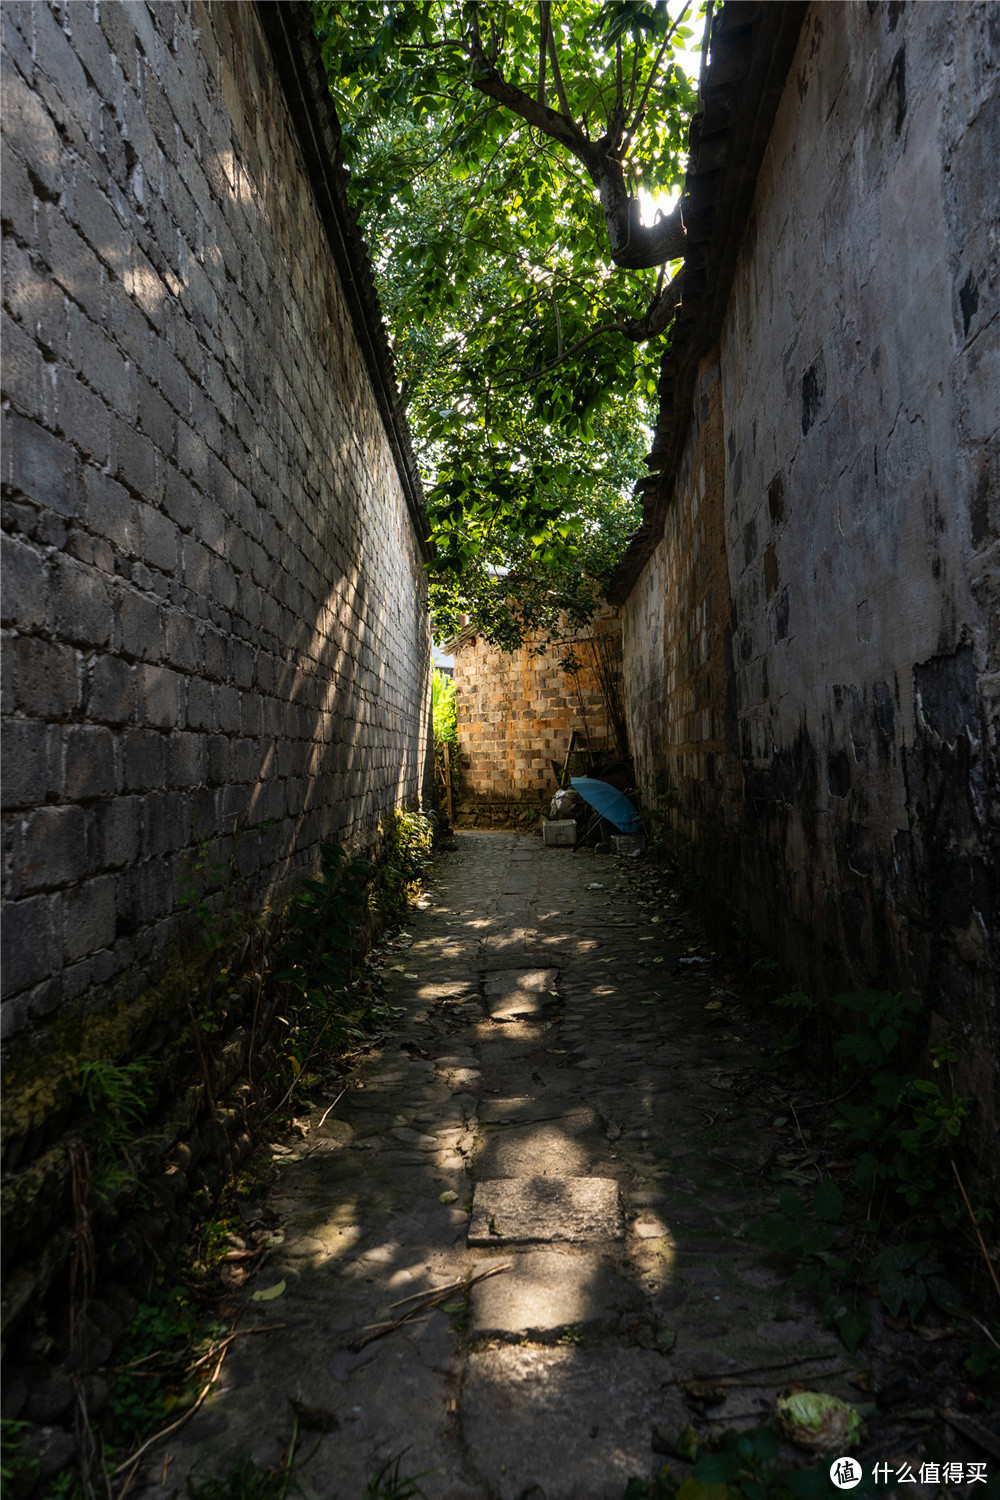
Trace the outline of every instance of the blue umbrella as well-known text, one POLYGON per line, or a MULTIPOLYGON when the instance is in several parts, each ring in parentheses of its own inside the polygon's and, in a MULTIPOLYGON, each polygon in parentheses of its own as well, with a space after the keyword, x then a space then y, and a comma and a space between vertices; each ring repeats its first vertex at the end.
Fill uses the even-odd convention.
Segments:
POLYGON ((595 778, 571 777, 571 785, 588 804, 601 816, 613 824, 620 832, 628 834, 640 832, 641 827, 640 818, 634 806, 625 795, 606 782, 595 778))

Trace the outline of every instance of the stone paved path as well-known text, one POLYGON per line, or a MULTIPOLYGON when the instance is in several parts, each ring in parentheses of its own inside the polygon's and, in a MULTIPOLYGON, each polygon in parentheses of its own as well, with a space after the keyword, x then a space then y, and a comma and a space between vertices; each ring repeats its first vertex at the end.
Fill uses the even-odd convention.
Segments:
MULTIPOLYGON (((167 1488, 147 1487, 148 1498, 168 1493, 193 1463, 221 1469, 243 1453, 273 1464, 291 1434, 290 1398, 334 1414, 340 1426, 321 1440, 299 1481, 305 1495, 357 1500, 379 1465, 403 1452, 402 1473, 435 1470, 421 1482, 431 1500, 515 1500, 534 1484, 551 1500, 620 1500, 628 1476, 655 1472, 654 1427, 676 1434, 694 1413, 680 1381, 768 1365, 767 1383, 737 1385, 695 1421, 726 1426, 760 1422, 773 1399, 781 1361, 820 1357, 789 1372, 845 1371, 844 1350, 779 1275, 761 1263, 742 1231, 776 1194, 761 1172, 762 1157, 779 1148, 764 1104, 732 1086, 757 1054, 723 1022, 696 963, 683 964, 684 942, 637 905, 625 862, 545 848, 529 836, 460 833, 457 853, 441 856, 430 878, 433 896, 407 923, 413 942, 392 978, 390 1001, 406 1009, 391 1044, 369 1056, 321 1127, 322 1101, 305 1142, 279 1157, 269 1202, 285 1233, 248 1291, 287 1283, 279 1299, 251 1304, 240 1326, 282 1324, 281 1330, 235 1344, 220 1389, 174 1441, 167 1488), (411 1299, 494 1266, 510 1268, 354 1353, 363 1326, 401 1315, 411 1299)), ((819 1387, 850 1398, 844 1372, 819 1387)))

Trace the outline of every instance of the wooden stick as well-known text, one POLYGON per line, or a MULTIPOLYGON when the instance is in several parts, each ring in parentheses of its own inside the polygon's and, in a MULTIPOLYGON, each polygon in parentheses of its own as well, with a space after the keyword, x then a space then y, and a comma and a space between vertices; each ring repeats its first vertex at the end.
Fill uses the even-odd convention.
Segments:
POLYGON ((322 1128, 329 1114, 347 1091, 347 1087, 345 1086, 324 1113, 316 1127, 317 1131, 322 1128))
POLYGON ((954 1160, 951 1160, 951 1166, 970 1217, 985 1262, 998 1297, 1000 1297, 1000 1285, 990 1259, 971 1205, 954 1160))
POLYGON ((195 1401, 180 1418, 148 1439, 130 1456, 113 1470, 111 1477, 115 1478, 128 1468, 131 1472, 125 1488, 130 1484, 135 1467, 145 1452, 158 1441, 176 1431, 194 1415, 207 1397, 219 1374, 230 1343, 242 1334, 269 1333, 287 1325, 281 1325, 242 1330, 229 1335, 222 1345, 218 1360, 211 1375, 195 1401))
POLYGON ((1000 1459, 1000 1441, 980 1423, 948 1408, 939 1408, 940 1416, 970 1441, 995 1458, 1000 1459))
POLYGON ((350 1352, 359 1352, 369 1343, 397 1329, 419 1314, 437 1305, 448 1295, 460 1288, 467 1290, 479 1282, 511 1269, 511 1262, 504 1265, 492 1268, 458 1284, 444 1289, 429 1296, 397 1319, 375 1326, 372 1331, 349 1343, 347 1347, 350 1352))
POLYGON ((698 1383, 711 1383, 722 1385, 740 1376, 770 1372, 775 1370, 792 1368, 804 1364, 833 1359, 840 1357, 838 1352, 807 1355, 785 1361, 780 1361, 763 1365, 736 1370, 723 1377, 687 1375, 680 1375, 662 1383, 660 1388, 693 1382, 698 1383))
POLYGON ((450 749, 449 742, 445 740, 443 746, 443 752, 445 772, 445 786, 446 810, 449 824, 453 824, 454 818, 452 785, 450 759, 450 749))

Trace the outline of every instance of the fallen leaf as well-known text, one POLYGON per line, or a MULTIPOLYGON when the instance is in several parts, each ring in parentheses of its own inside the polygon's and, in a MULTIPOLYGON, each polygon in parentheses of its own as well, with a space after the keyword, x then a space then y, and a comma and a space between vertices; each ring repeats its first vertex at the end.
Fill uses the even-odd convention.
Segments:
POLYGON ((446 1190, 439 1195, 439 1202, 446 1205, 456 1202, 459 1196, 457 1192, 453 1190, 446 1190))
POLYGON ((689 1403, 701 1411, 707 1407, 717 1405, 726 1401, 728 1394, 726 1387, 708 1382, 694 1381, 687 1381, 682 1387, 685 1396, 689 1403))
POLYGON ((283 1278, 280 1282, 270 1288, 253 1293, 251 1300, 258 1302, 266 1302, 274 1300, 282 1295, 286 1289, 286 1282, 283 1278))

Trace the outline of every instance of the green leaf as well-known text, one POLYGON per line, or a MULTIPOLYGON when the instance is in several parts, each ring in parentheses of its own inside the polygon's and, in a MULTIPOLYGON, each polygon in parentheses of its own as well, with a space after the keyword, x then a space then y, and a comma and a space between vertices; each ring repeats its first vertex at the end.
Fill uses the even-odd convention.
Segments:
POLYGON ((843 1196, 838 1186, 830 1180, 825 1180, 817 1185, 813 1197, 813 1212, 821 1219, 829 1223, 835 1223, 840 1219, 843 1209, 843 1196))

